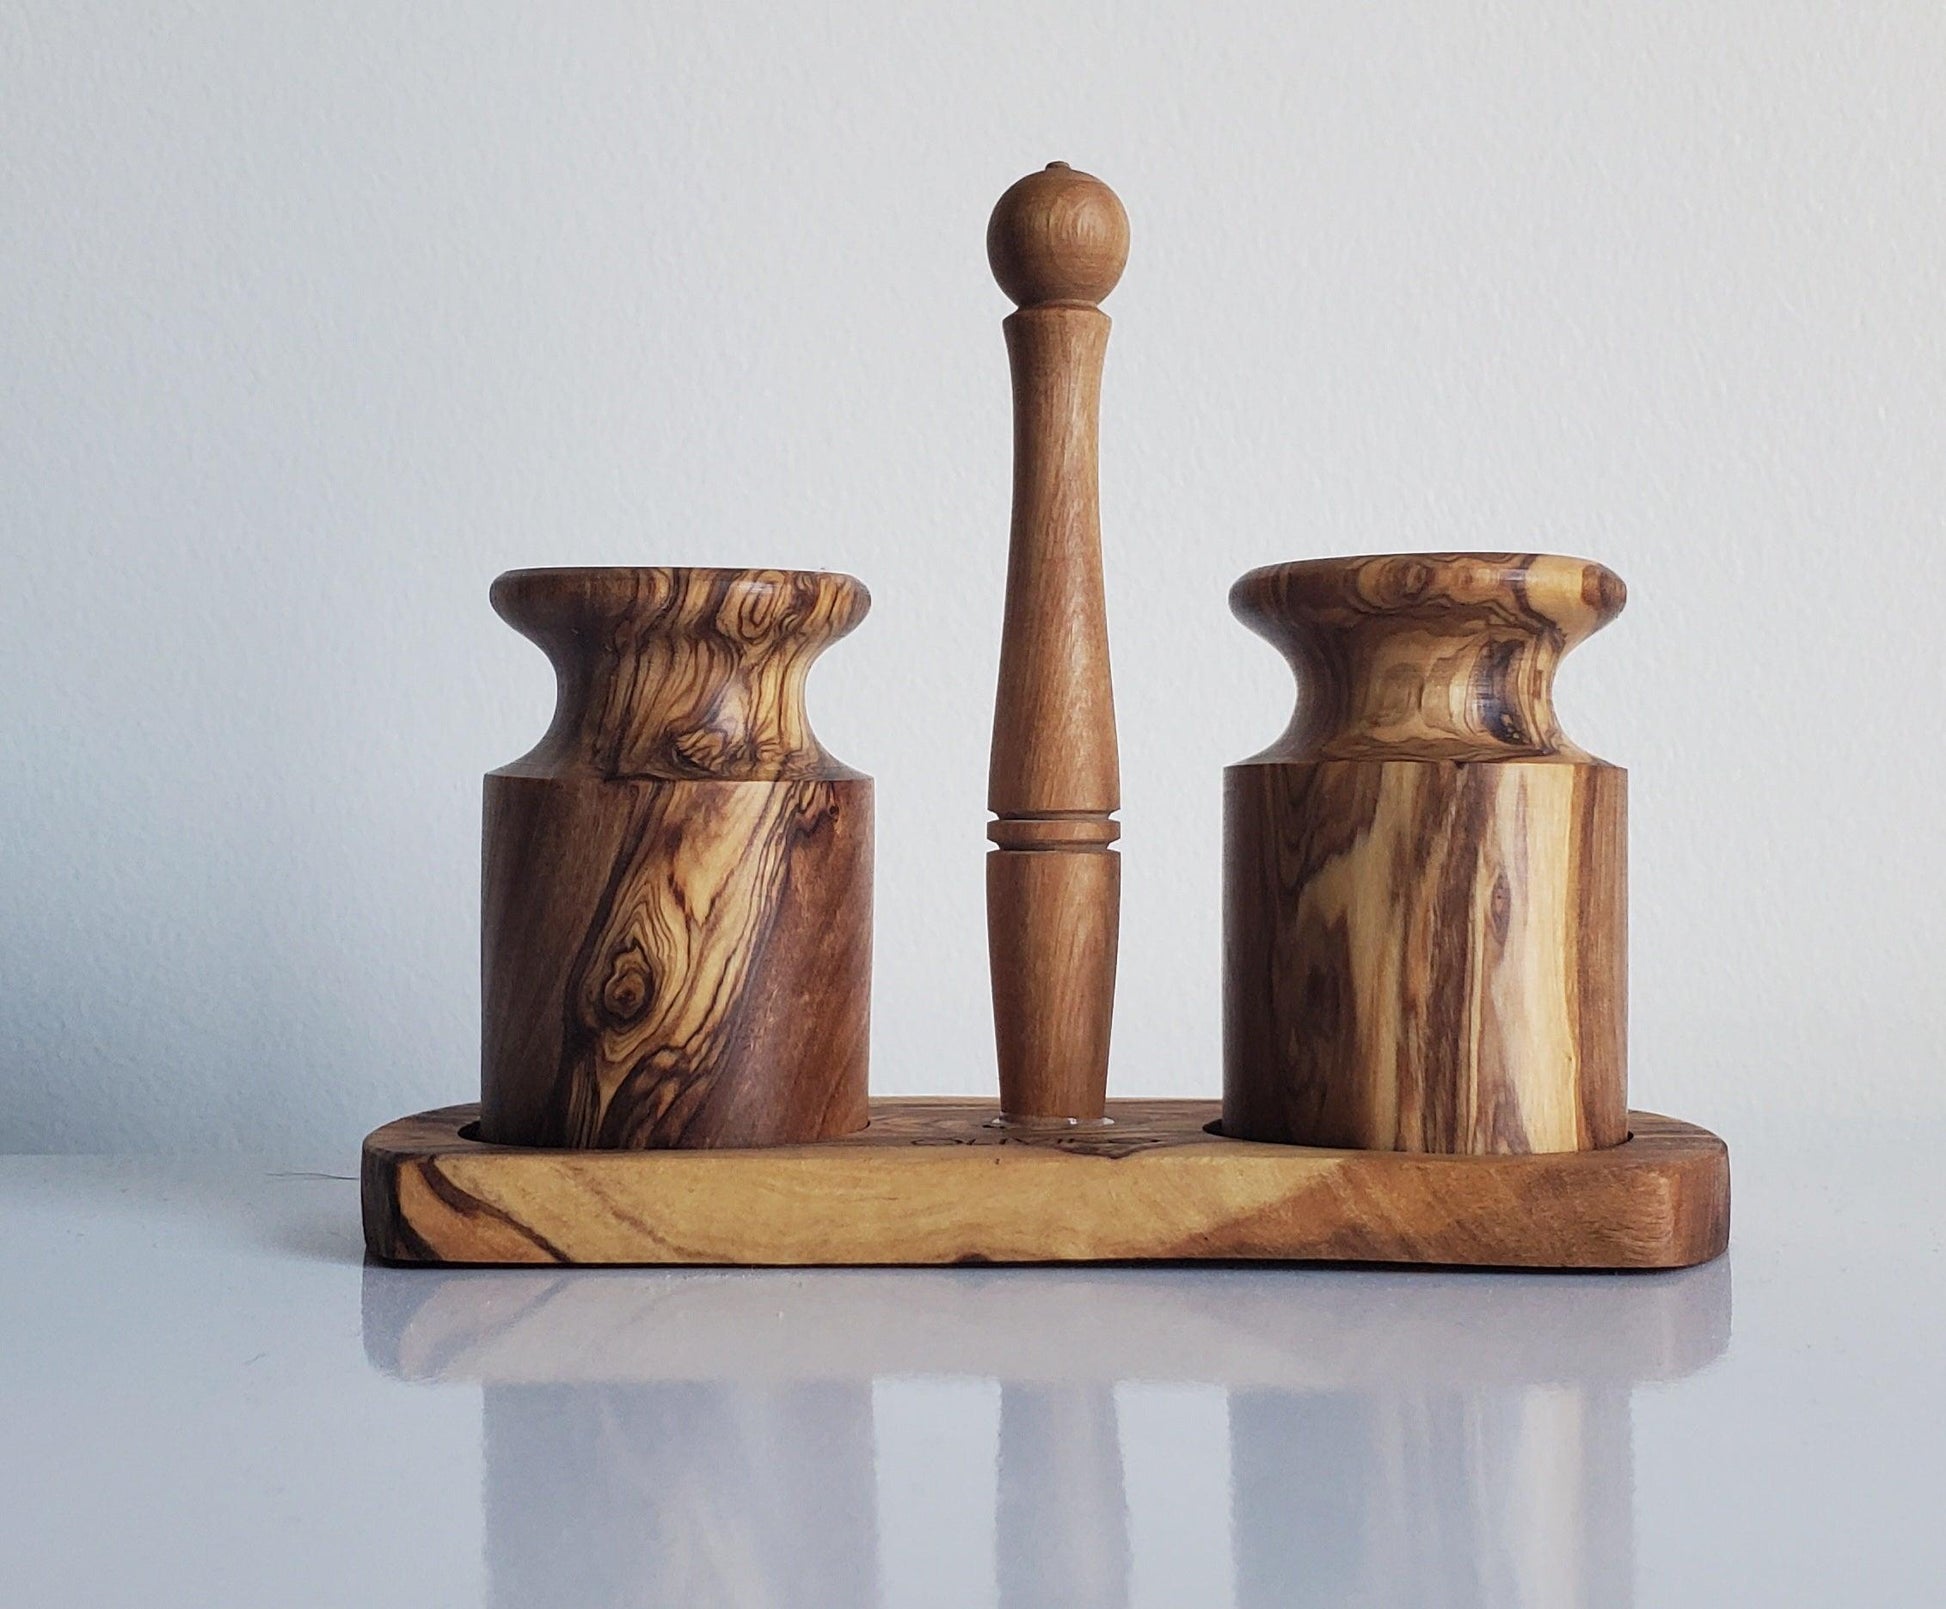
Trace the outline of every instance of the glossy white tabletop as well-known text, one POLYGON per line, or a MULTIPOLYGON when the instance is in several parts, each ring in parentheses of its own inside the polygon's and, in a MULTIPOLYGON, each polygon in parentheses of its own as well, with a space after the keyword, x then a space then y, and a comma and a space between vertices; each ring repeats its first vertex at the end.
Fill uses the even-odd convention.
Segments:
POLYGON ((1936 1137, 1855 1137, 1822 1157, 1738 1148, 1732 1254, 1708 1268, 1657 1276, 1539 1276, 1329 1270, 1161 1269, 746 1272, 433 1272, 362 1265, 352 1181, 284 1172, 83 1159, 0 1158, 0 1602, 11 1605, 565 1605, 1527 1605, 1926 1604, 1946 1599, 1946 1266, 1936 1137))

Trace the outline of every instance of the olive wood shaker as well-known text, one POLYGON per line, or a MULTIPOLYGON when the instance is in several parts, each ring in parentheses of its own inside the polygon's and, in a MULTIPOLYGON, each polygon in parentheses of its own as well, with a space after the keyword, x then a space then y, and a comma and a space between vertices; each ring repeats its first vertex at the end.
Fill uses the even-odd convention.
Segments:
POLYGON ((874 785, 822 749, 805 718, 804 684, 814 658, 865 616, 868 592, 848 575, 760 570, 618 568, 527 570, 501 576, 491 594, 498 613, 549 653, 558 679, 553 725, 533 752, 486 777, 483 872, 483 1046, 481 1138, 502 1145, 635 1149, 779 1145, 843 1135, 866 1126, 874 785))
POLYGON ((1591 561, 1538 555, 1431 554, 1304 561, 1248 573, 1230 594, 1238 617, 1285 652, 1301 685, 1295 718, 1276 744, 1225 773, 1224 1134, 1240 1138, 1370 1150, 1457 1154, 1574 1152, 1616 1145, 1626 1138, 1626 773, 1571 744, 1553 714, 1552 681, 1561 656, 1620 612, 1626 592, 1615 574, 1591 561))

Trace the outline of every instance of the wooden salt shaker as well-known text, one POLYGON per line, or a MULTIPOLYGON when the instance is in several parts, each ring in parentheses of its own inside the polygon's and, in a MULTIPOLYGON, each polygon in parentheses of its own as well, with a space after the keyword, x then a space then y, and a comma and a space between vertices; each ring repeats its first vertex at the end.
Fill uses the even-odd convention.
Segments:
POLYGON ((992 213, 986 242, 993 275, 1019 309, 1004 321, 1014 398, 1014 491, 1004 627, 990 768, 987 888, 990 961, 1003 1121, 1035 1126, 1103 1123, 1119 923, 1119 769, 1108 654, 1098 506, 1098 420, 1100 385, 1110 321, 1097 305, 1119 281, 1129 247, 1127 216, 1112 190, 1093 177, 1057 163, 1012 185, 992 213))
POLYGON ((1298 562, 1251 571, 1231 591, 1233 611, 1286 654, 1301 685, 1292 725, 1272 747, 1225 772, 1225 1135, 1328 1147, 1457 1154, 1562 1152, 1614 1146, 1626 1138, 1626 774, 1569 743, 1553 715, 1552 680, 1561 655, 1619 613, 1626 591, 1612 571, 1585 560, 1533 555, 1430 554, 1298 562))
POLYGON ((802 693, 812 660, 862 619, 870 603, 863 584, 839 574, 751 570, 624 568, 524 570, 501 576, 491 594, 497 612, 549 653, 559 681, 555 720, 535 750, 486 777, 484 846, 482 1139, 494 1144, 643 1149, 787 1144, 840 1135, 866 1126, 872 879, 872 780, 829 756, 808 727, 802 693))

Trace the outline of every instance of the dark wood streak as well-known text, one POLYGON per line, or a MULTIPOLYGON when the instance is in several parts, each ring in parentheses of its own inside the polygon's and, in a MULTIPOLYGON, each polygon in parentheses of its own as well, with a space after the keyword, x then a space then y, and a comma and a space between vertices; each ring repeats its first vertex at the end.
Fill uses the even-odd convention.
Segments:
POLYGON ((1599 564, 1547 556, 1442 554, 1310 561, 1251 572, 1232 591, 1237 615, 1284 651, 1298 676, 1299 699, 1289 727, 1267 750, 1226 772, 1225 1130, 1263 1140, 1410 1151, 1508 1154, 1607 1147, 1622 1140, 1625 1105, 1625 774, 1570 743, 1553 712, 1552 679, 1561 655, 1620 611, 1623 585, 1599 564))
POLYGON ((436 1159, 429 1159, 418 1166, 421 1181, 432 1196, 462 1219, 480 1219, 504 1226, 530 1244, 549 1261, 564 1262, 568 1260, 544 1235, 512 1214, 466 1192, 446 1177, 436 1159))
POLYGON ((418 1166, 417 1162, 405 1162, 383 1147, 375 1147, 369 1139, 361 1154, 360 1183, 361 1212, 367 1246, 372 1255, 389 1260, 412 1262, 438 1261, 438 1250, 415 1226, 403 1206, 398 1188, 403 1169, 418 1166))
POLYGON ((870 961, 872 782, 823 750, 804 716, 803 685, 815 655, 864 616, 865 589, 847 576, 777 572, 600 570, 518 572, 495 583, 494 605, 554 658, 559 692, 553 724, 533 752, 487 777, 483 917, 483 1132, 498 1143, 630 1149, 778 1144, 847 1132, 865 1123, 870 961))

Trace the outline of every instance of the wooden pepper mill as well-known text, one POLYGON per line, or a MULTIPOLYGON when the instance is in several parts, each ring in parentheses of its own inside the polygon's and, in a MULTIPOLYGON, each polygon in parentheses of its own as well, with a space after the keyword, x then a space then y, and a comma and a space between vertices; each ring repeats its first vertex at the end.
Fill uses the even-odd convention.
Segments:
POLYGON ((1126 261, 1129 223, 1119 200, 1101 181, 1056 162, 1010 187, 992 213, 986 241, 992 273, 1019 309, 1004 321, 1014 400, 1014 491, 1006 600, 989 785, 988 925, 1002 1120, 1026 1125, 1103 1123, 1119 924, 1119 770, 1108 653, 1098 506, 1098 419, 1100 383, 1110 321, 1096 305, 1116 286, 1126 261))
POLYGON ((495 610, 551 656, 559 685, 554 722, 535 750, 485 778, 483 913, 482 1139, 500 1145, 630 1148, 753 1146, 817 1140, 866 1126, 874 785, 822 749, 807 723, 802 692, 813 659, 862 620, 870 601, 864 585, 845 575, 757 570, 622 568, 512 571, 493 584, 495 610))
POLYGON ((1563 1152, 1613 1146, 1626 1139, 1626 773, 1579 750, 1562 735, 1551 702, 1559 657, 1622 610, 1626 589, 1613 573, 1593 562, 1548 556, 1452 554, 1313 560, 1249 572, 1230 593, 1236 615, 1284 652, 1301 682, 1297 712, 1283 737, 1225 774, 1225 1135, 1318 1146, 1454 1154, 1563 1152))

